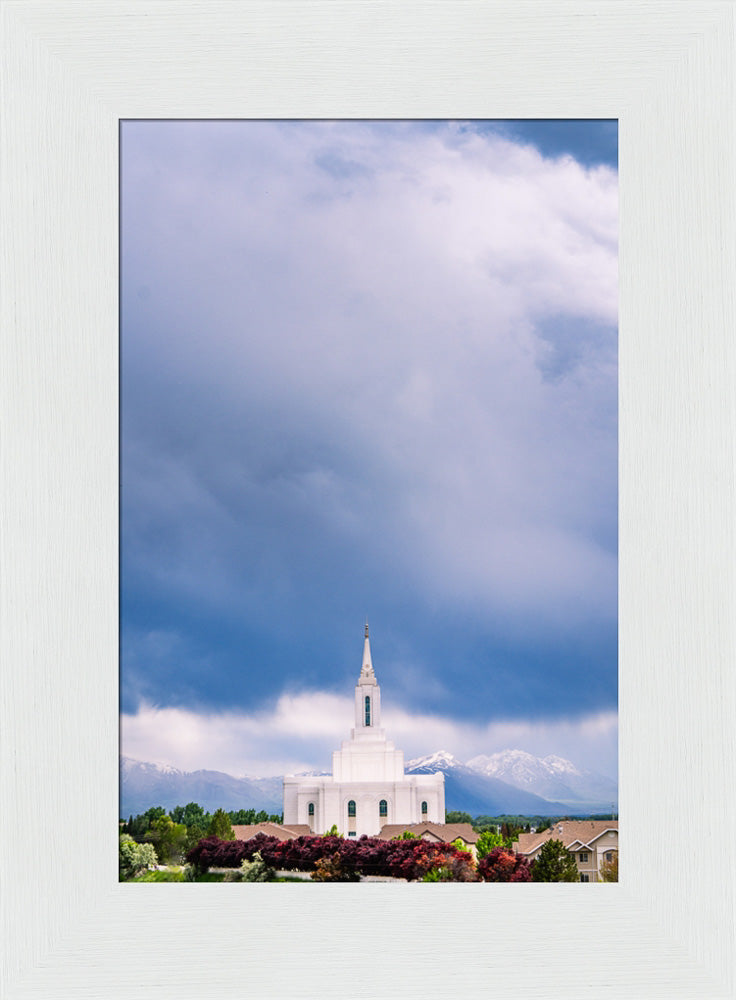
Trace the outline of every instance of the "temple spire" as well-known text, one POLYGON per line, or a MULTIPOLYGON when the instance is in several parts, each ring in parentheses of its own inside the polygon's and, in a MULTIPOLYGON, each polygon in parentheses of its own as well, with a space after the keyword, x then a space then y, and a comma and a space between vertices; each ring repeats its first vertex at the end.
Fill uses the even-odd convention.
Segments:
POLYGON ((365 635, 361 674, 359 680, 359 685, 368 684, 376 684, 377 682, 374 674, 370 649, 369 632, 368 622, 366 620, 365 629, 365 635))

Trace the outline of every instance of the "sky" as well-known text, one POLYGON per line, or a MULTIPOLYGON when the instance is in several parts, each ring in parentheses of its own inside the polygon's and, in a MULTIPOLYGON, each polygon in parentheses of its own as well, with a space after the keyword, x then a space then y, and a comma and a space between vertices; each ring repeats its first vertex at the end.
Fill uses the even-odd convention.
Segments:
POLYGON ((617 130, 613 121, 309 121, 128 121, 121 129, 121 752, 141 760, 261 776, 330 768, 330 755, 349 734, 367 619, 387 732, 408 759, 443 748, 462 759, 509 748, 561 756, 615 778, 617 771, 617 130))

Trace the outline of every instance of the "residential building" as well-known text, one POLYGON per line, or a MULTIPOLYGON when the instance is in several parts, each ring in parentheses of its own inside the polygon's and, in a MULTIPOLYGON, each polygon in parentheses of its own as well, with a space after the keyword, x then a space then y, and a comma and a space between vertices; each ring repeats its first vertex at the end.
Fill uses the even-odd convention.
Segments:
POLYGON ((464 848, 469 850, 475 860, 477 860, 477 841, 479 836, 468 823, 447 824, 443 823, 426 823, 409 825, 397 824, 390 824, 381 828, 378 838, 384 840, 389 840, 401 836, 405 831, 434 843, 452 843, 457 840, 461 841, 464 848))
POLYGON ((517 842, 512 845, 515 852, 525 857, 530 862, 537 858, 544 844, 550 840, 560 840, 576 861, 581 882, 590 882, 603 881, 600 874, 602 862, 611 860, 618 851, 618 820, 560 820, 550 829, 534 833, 520 834, 517 842))

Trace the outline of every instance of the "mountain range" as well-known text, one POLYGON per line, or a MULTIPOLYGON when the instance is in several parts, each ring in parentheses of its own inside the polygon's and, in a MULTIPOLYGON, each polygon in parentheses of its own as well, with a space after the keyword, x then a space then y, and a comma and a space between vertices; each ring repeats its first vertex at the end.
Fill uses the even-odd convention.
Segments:
POLYGON ((196 802, 210 813, 221 807, 227 811, 252 808, 270 813, 281 813, 283 808, 283 785, 281 777, 263 778, 235 777, 223 772, 207 770, 183 771, 165 764, 142 762, 122 756, 120 763, 120 814, 122 818, 140 814, 154 806, 162 806, 168 811, 179 805, 196 802))
MULTIPOLYGON (((446 809, 464 811, 474 815, 583 815, 606 812, 617 807, 618 790, 616 782, 597 773, 579 768, 568 760, 554 755, 539 758, 520 750, 507 750, 489 755, 479 755, 464 763, 445 750, 408 761, 405 768, 407 774, 444 772, 446 809)), ((168 810, 195 801, 210 813, 221 807, 228 811, 249 808, 275 813, 282 812, 282 778, 235 777, 222 772, 207 770, 188 772, 169 766, 122 757, 120 764, 120 813, 122 817, 143 813, 152 806, 162 806, 168 810)))
POLYGON ((445 775, 445 802, 447 810, 460 810, 476 815, 583 815, 610 811, 613 804, 617 809, 618 790, 616 782, 592 771, 580 769, 570 761, 553 755, 541 759, 521 750, 506 750, 488 756, 479 755, 464 763, 445 750, 408 761, 405 773, 430 773, 441 770, 445 775))

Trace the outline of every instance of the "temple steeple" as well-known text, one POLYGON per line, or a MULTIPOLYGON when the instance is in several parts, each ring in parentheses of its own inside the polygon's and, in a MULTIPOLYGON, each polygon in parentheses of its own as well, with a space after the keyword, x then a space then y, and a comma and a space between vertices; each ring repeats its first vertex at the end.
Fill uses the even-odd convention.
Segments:
POLYGON ((370 647, 369 636, 369 628, 366 620, 365 631, 365 635, 362 666, 359 681, 359 685, 377 685, 377 681, 373 669, 370 647))
POLYGON ((355 690, 355 727, 352 731, 352 739, 359 738, 385 739, 385 735, 380 726, 380 689, 373 668, 370 646, 368 623, 366 621, 362 665, 358 681, 355 690))

